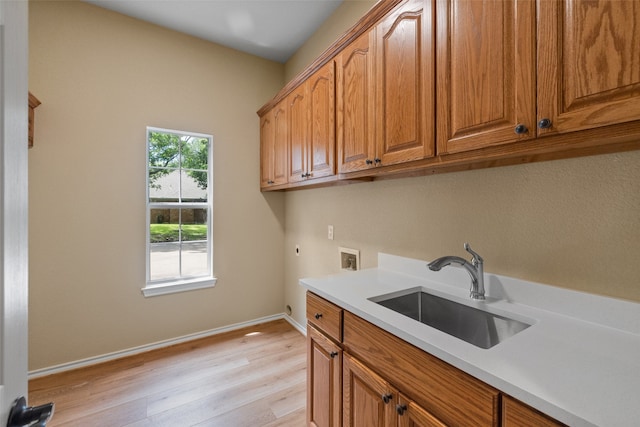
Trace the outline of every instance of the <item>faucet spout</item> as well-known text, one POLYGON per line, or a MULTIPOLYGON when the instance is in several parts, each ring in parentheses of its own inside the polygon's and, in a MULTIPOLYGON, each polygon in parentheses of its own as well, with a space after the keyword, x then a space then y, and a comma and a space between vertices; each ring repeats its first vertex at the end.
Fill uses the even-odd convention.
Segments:
POLYGON ((471 278, 471 283, 470 296, 472 299, 483 300, 485 299, 483 264, 483 259, 475 252, 471 249, 468 243, 465 243, 464 248, 473 255, 471 262, 457 256, 447 256, 441 257, 429 263, 428 268, 433 271, 440 271, 442 268, 452 264, 456 264, 462 266, 469 274, 471 278))

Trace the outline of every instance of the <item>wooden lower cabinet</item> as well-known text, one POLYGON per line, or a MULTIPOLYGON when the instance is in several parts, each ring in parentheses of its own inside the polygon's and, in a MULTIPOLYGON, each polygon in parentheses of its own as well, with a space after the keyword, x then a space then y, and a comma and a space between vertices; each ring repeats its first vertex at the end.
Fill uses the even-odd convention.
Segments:
POLYGON ((565 425, 553 419, 506 395, 503 395, 502 404, 502 427, 560 427, 565 425))
POLYGON ((312 326, 308 324, 307 333, 307 384, 307 425, 315 427, 340 427, 342 402, 342 349, 336 344, 312 326))
POLYGON ((343 427, 390 427, 395 426, 395 409, 394 404, 397 400, 397 391, 386 381, 348 354, 344 354, 343 359, 343 427))
POLYGON ((440 427, 446 426, 475 427, 561 427, 563 424, 508 396, 496 389, 326 300, 307 292, 307 340, 308 344, 307 387, 307 425, 315 427, 440 427))
POLYGON ((431 414, 423 408, 400 393, 397 407, 398 417, 398 427, 445 427, 446 425, 441 422, 431 414))
POLYGON ((343 427, 446 427, 439 420, 415 402, 402 394, 387 381, 368 368, 351 355, 344 353, 343 366, 343 427))

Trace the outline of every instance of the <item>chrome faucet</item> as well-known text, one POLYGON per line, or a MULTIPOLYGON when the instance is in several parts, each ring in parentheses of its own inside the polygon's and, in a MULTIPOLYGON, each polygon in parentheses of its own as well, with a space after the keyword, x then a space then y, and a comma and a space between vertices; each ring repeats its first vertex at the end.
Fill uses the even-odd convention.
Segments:
POLYGON ((433 261, 428 264, 428 268, 433 271, 438 271, 451 264, 458 264, 465 268, 471 277, 471 281, 470 298, 478 300, 484 300, 485 298, 484 280, 483 273, 483 259, 475 252, 471 249, 469 244, 465 242, 464 247, 466 251, 473 255, 471 263, 460 257, 456 256, 444 256, 433 261))

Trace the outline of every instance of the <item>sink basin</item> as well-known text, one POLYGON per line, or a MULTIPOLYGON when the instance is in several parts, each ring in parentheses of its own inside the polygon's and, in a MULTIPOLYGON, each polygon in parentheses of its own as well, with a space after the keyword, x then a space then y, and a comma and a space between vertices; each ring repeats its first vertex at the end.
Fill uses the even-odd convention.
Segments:
POLYGON ((530 324, 475 308, 418 290, 400 295, 396 293, 370 298, 370 300, 399 313, 484 349, 490 348, 530 326, 530 324))

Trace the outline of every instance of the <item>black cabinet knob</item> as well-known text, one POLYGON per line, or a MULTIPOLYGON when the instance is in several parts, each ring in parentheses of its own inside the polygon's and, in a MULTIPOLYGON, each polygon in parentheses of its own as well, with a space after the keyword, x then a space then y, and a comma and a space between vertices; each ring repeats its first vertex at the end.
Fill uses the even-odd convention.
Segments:
POLYGON ((334 351, 335 352, 331 352, 330 355, 331 358, 336 358, 334 357, 338 356, 339 353, 334 351))
POLYGON ((525 134, 528 132, 528 128, 523 124, 518 124, 515 128, 514 130, 516 134, 525 134))
POLYGON ((551 128, 552 124, 551 120, 547 118, 542 118, 538 123, 538 127, 541 129, 546 129, 551 128))
POLYGON ((373 163, 373 161, 369 159, 366 159, 365 163, 368 165, 374 164, 373 163))
POLYGON ((374 161, 376 164, 380 164, 382 162, 380 158, 375 158, 374 161))
POLYGON ((396 407, 396 412, 397 410, 398 415, 404 415, 405 411, 407 410, 407 406, 406 405, 402 405, 398 404, 396 407))
POLYGON ((322 313, 316 313, 314 316, 316 320, 318 320, 322 317, 322 313))
POLYGON ((382 399, 385 404, 388 404, 391 400, 393 396, 392 394, 388 393, 382 395, 382 399))

